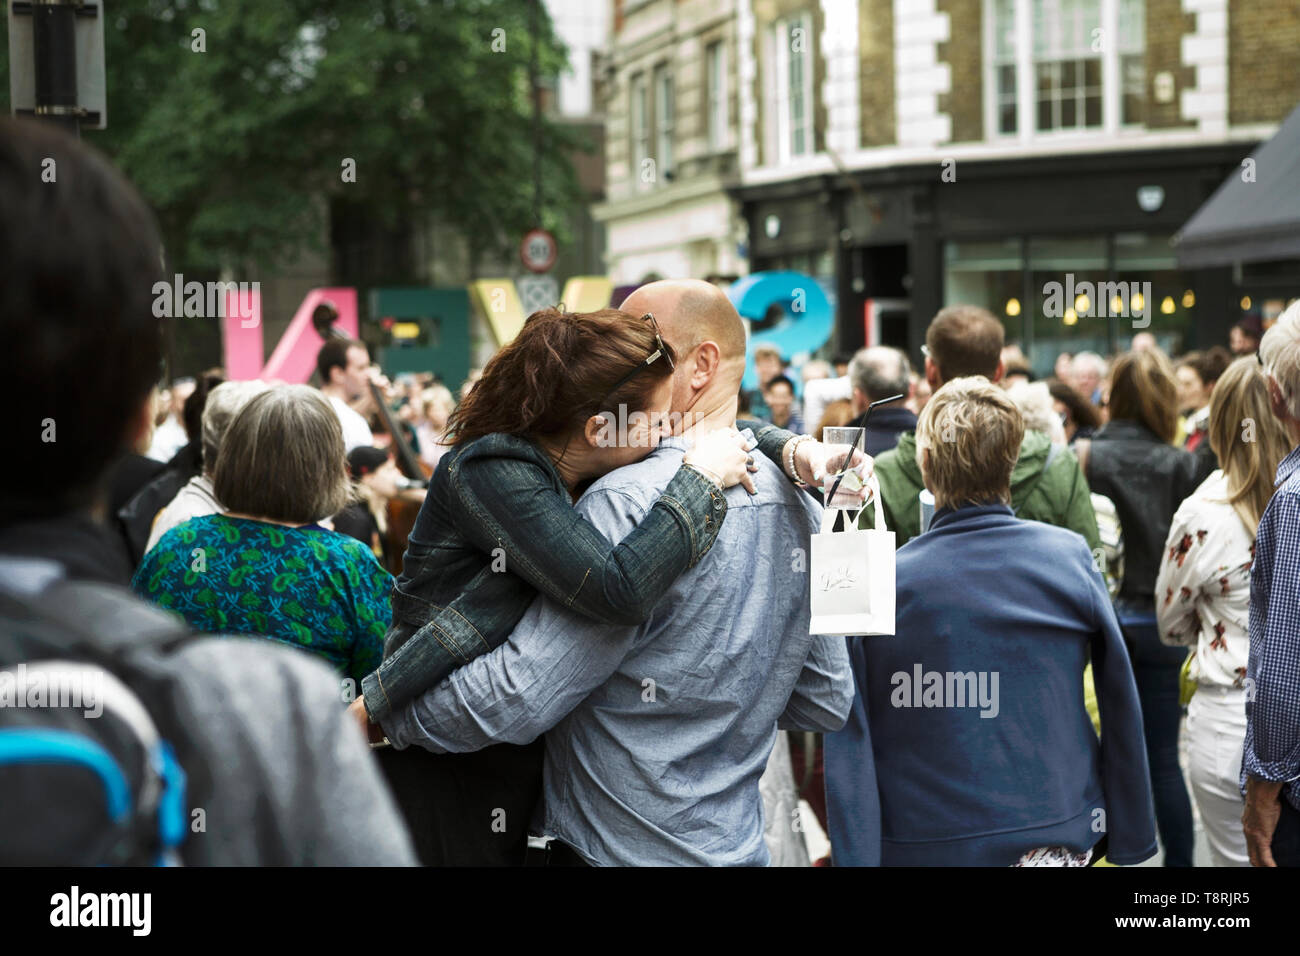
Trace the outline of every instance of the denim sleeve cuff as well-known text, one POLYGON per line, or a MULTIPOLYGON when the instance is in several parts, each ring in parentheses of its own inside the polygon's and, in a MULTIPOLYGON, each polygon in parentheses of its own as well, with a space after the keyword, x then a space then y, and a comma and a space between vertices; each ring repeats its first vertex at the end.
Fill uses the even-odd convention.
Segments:
POLYGON ((391 704, 384 689, 378 669, 362 678, 360 686, 362 694, 363 704, 371 723, 377 723, 391 712, 391 704))
POLYGON ((363 703, 373 723, 378 723, 391 715, 394 708, 406 704, 472 657, 448 640, 435 621, 419 629, 392 657, 384 661, 376 671, 362 680, 363 703))
POLYGON ((660 499, 676 516, 689 535, 691 547, 691 558, 688 567, 694 567, 712 547, 727 511, 727 505, 723 491, 707 478, 688 466, 682 466, 663 492, 660 499))

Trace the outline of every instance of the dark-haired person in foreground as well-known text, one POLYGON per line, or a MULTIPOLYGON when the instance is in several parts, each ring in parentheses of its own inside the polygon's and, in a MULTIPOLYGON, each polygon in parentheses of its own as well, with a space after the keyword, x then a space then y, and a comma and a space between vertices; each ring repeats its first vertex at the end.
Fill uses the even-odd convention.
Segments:
MULTIPOLYGON (((137 600, 120 586, 131 575, 101 520, 103 474, 114 455, 148 428, 149 392, 159 373, 162 340, 159 320, 152 316, 153 283, 162 279, 161 244, 153 218, 135 190, 98 154, 49 125, 0 119, 0 256, 7 278, 0 286, 0 379, 5 390, 4 442, 16 459, 0 476, 0 588, 37 608, 75 596, 102 609, 68 632, 68 656, 75 658, 74 642, 89 640, 103 651, 139 636, 176 631, 176 618, 137 600), (57 182, 42 181, 50 159, 57 163, 57 182)), ((163 736, 177 745, 189 783, 187 806, 204 809, 206 831, 188 833, 179 850, 184 863, 222 865, 372 865, 413 863, 409 840, 361 736, 341 706, 338 682, 327 668, 299 652, 252 641, 195 638, 152 660, 154 681, 183 703, 193 720, 175 725, 166 714, 151 713, 163 736)), ((7 662, 23 662, 13 619, 0 619, 0 653, 7 662)), ((23 811, 0 770, 4 826, 22 826, 23 811)))
MULTIPOLYGON (((544 832, 561 840, 551 860, 603 864, 767 864, 759 783, 779 728, 832 731, 842 724, 852 693, 842 639, 809 637, 809 582, 792 562, 819 522, 819 508, 771 462, 760 456, 756 494, 711 488, 715 513, 728 512, 709 548, 678 575, 667 576, 667 593, 610 624, 573 610, 571 596, 542 593, 502 645, 453 672, 440 686, 383 719, 382 727, 397 746, 419 745, 435 753, 475 751, 497 743, 528 744, 545 735, 544 832)), ((590 522, 595 535, 630 542, 679 473, 689 438, 733 426, 746 346, 743 325, 724 293, 705 282, 652 282, 623 303, 632 315, 657 315, 676 361, 670 377, 641 370, 642 386, 664 391, 650 407, 676 412, 680 433, 660 440, 653 449, 617 448, 626 465, 605 472, 579 499, 574 520, 590 522)), ((575 496, 591 451, 582 447, 570 465, 559 464, 575 496)), ((490 365, 469 398, 489 394, 490 365)), ((457 469, 456 451, 439 466, 457 469)))
POLYGON ((951 380, 936 392, 920 415, 916 433, 918 463, 937 506, 930 529, 897 551, 896 636, 848 638, 857 693, 847 727, 825 738, 825 767, 833 861, 837 865, 1087 866, 1104 835, 1107 857, 1116 864, 1136 864, 1156 850, 1154 819, 1137 690, 1118 622, 1088 547, 1078 535, 1042 523, 1018 520, 1010 509, 1011 478, 1023 440, 1023 417, 1004 390, 975 375, 951 380), (1081 676, 1091 651, 1102 718, 1100 745, 1085 708, 1081 676))

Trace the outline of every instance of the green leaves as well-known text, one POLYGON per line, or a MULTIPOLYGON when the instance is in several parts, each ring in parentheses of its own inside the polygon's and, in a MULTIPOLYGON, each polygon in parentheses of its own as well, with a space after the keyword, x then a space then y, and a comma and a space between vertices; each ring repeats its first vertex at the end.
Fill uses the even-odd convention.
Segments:
MULTIPOLYGON (((383 0, 364 4, 321 0, 115 0, 105 26, 110 128, 84 133, 87 141, 109 152, 155 208, 164 229, 170 268, 188 273, 216 272, 224 266, 273 268, 322 245, 328 199, 341 198, 383 221, 433 214, 461 230, 476 249, 508 251, 532 222, 533 132, 527 67, 535 41, 541 77, 565 70, 565 58, 543 9, 534 33, 529 0, 383 0), (339 166, 346 157, 356 160, 356 183, 342 183, 339 166), (493 30, 504 30, 505 50, 493 51, 493 30), (193 50, 194 29, 203 29, 203 53, 193 50)), ((544 226, 563 231, 560 212, 580 196, 565 154, 574 134, 547 121, 543 128, 544 226)))

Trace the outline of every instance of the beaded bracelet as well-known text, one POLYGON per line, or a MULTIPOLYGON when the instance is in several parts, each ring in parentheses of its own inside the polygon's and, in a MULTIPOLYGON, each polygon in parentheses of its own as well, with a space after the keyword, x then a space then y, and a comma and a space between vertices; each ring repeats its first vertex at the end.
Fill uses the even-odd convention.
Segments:
POLYGON ((785 456, 785 471, 788 477, 797 483, 803 484, 802 480, 799 476, 795 464, 795 458, 799 444, 805 441, 814 440, 810 435, 802 435, 788 441, 786 446, 788 450, 785 456))

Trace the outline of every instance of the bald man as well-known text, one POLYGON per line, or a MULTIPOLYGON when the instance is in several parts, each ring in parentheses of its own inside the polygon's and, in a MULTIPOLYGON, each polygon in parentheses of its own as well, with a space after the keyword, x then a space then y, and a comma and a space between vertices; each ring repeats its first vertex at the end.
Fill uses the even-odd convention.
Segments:
MULTIPOLYGON (((723 290, 703 280, 661 280, 641 286, 626 298, 619 309, 635 316, 653 314, 665 340, 678 356, 673 377, 672 406, 676 434, 683 434, 686 425, 699 416, 711 414, 734 422, 738 405, 740 382, 744 374, 747 339, 743 322, 723 290), (715 382, 716 387, 704 395, 704 382, 715 382), (734 379, 735 388, 729 395, 726 390, 734 379)), ((826 445, 756 420, 742 420, 735 423, 739 428, 750 428, 756 436, 759 450, 782 465, 787 477, 816 486, 825 474, 830 452, 826 445)), ((864 474, 869 474, 873 465, 869 458, 864 461, 864 474)))
MULTIPOLYGON (((806 548, 820 521, 820 508, 766 458, 757 455, 756 495, 735 486, 726 492, 726 516, 712 549, 665 594, 649 621, 639 626, 602 626, 540 596, 504 645, 476 659, 383 724, 397 746, 416 744, 437 753, 475 750, 499 742, 526 743, 545 733, 544 833, 552 838, 548 862, 561 865, 765 865, 769 862, 759 784, 779 728, 830 732, 844 726, 855 691, 843 639, 811 636, 806 548)), ((624 310, 653 313, 678 355, 672 409, 683 416, 681 427, 646 458, 602 477, 579 499, 577 509, 612 541, 620 541, 643 519, 679 466, 693 434, 733 425, 744 366, 744 327, 725 295, 705 283, 655 283, 630 297, 624 310)))

